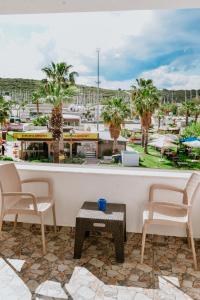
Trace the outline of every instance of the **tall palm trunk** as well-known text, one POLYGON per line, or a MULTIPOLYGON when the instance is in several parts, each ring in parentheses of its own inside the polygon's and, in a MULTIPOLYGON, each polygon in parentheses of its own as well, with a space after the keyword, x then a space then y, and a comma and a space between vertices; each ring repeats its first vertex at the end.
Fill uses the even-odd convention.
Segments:
POLYGON ((60 152, 62 152, 63 154, 64 150, 64 144, 63 129, 63 101, 60 105, 61 122, 61 126, 60 129, 61 133, 59 146, 60 148, 60 152))
POLYGON ((115 153, 116 152, 118 148, 117 143, 117 138, 114 138, 113 143, 113 153, 115 153))
POLYGON ((39 100, 36 101, 36 107, 38 117, 39 115, 39 100))
POLYGON ((111 124, 110 123, 109 129, 111 137, 112 139, 113 137, 113 153, 115 153, 118 149, 117 140, 119 137, 121 129, 121 126, 116 127, 115 125, 111 124))
POLYGON ((53 152, 54 150, 53 155, 53 162, 55 163, 59 163, 59 152, 60 154, 59 147, 59 140, 57 139, 53 141, 53 152))
POLYGON ((188 125, 189 121, 188 123, 189 118, 189 114, 187 110, 186 114, 185 119, 186 126, 188 126, 188 125))
POLYGON ((150 112, 146 112, 146 114, 145 112, 141 118, 141 124, 143 129, 143 133, 144 137, 143 136, 144 142, 143 146, 144 148, 144 153, 148 154, 148 133, 151 123, 151 119, 152 113, 150 112))
POLYGON ((62 117, 60 109, 60 107, 55 107, 52 109, 52 113, 50 121, 50 129, 52 133, 53 141, 53 148, 54 152, 53 155, 53 159, 54 163, 59 163, 60 146, 60 142, 62 130, 62 117))
POLYGON ((158 117, 158 131, 160 129, 161 121, 161 117, 159 115, 158 117))
POLYGON ((195 113, 195 125, 197 123, 199 115, 198 113, 195 113))
POLYGON ((145 128, 144 133, 144 153, 147 154, 148 154, 148 128, 145 128))
POLYGON ((144 146, 144 142, 145 138, 144 133, 144 128, 143 127, 141 129, 142 133, 141 144, 143 148, 144 146))

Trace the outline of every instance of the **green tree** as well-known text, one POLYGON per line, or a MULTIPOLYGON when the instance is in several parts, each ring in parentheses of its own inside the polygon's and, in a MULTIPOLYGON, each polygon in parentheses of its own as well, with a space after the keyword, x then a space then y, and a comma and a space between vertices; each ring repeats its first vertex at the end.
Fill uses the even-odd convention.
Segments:
POLYGON ((40 88, 38 91, 33 92, 32 97, 32 103, 36 105, 37 114, 39 117, 40 111, 40 106, 39 108, 40 104, 42 95, 40 88))
POLYGON ((109 128, 111 138, 113 138, 113 151, 114 153, 117 149, 117 140, 119 137, 121 131, 121 127, 127 117, 128 118, 130 115, 130 109, 128 105, 124 102, 122 98, 118 98, 117 97, 108 99, 104 102, 104 106, 102 111, 101 116, 105 125, 107 125, 109 128))
POLYGON ((55 154, 54 161, 57 162, 59 161, 59 153, 64 151, 63 132, 63 102, 71 100, 70 99, 75 93, 74 85, 75 87, 75 79, 78 74, 77 72, 71 71, 73 65, 69 65, 64 62, 56 63, 52 62, 50 65, 42 69, 48 79, 43 80, 43 92, 46 96, 47 102, 51 102, 53 105, 52 114, 50 120, 50 125, 52 130, 53 138, 55 141, 54 150, 55 154), (59 146, 58 143, 58 138, 59 140, 59 146), (57 124, 55 123, 57 119, 57 124))
POLYGON ((48 125, 49 117, 45 115, 41 115, 43 116, 39 116, 33 120, 34 127, 35 126, 46 126, 48 125))
POLYGON ((200 122, 196 123, 193 123, 189 126, 185 128, 182 134, 183 139, 184 138, 193 137, 198 137, 196 138, 200 137, 200 122))
POLYGON ((194 105, 192 113, 194 117, 194 119, 195 125, 197 123, 199 115, 200 115, 200 100, 199 99, 195 99, 194 101, 194 105))
POLYGON ((52 104, 52 107, 53 106, 49 124, 50 126, 50 130, 52 133, 53 140, 54 156, 54 161, 55 163, 59 163, 59 156, 61 150, 62 152, 62 149, 60 149, 60 141, 62 140, 63 143, 63 119, 61 107, 61 104, 65 102, 69 102, 76 91, 74 87, 70 87, 66 88, 56 82, 50 82, 52 81, 45 83, 42 94, 45 99, 46 102, 52 104))
POLYGON ((68 65, 68 64, 64 62, 56 63, 52 62, 50 65, 42 69, 42 70, 46 75, 49 80, 53 82, 61 85, 66 88, 70 86, 76 85, 75 84, 75 79, 78 74, 77 72, 70 70, 74 67, 72 65, 68 65))
POLYGON ((158 120, 158 131, 160 129, 161 121, 161 119, 162 121, 165 115, 164 111, 163 110, 161 106, 156 112, 156 116, 158 120))
POLYGON ((0 97, 0 118, 1 130, 4 125, 5 127, 6 122, 9 117, 11 109, 11 102, 10 102, 6 100, 1 96, 0 97))
POLYGON ((139 115, 140 116, 142 131, 142 143, 144 148, 144 152, 148 154, 148 135, 151 124, 152 115, 159 106, 159 93, 157 89, 153 84, 153 82, 150 78, 146 80, 142 78, 136 80, 136 85, 132 85, 132 99, 135 110, 139 115))
POLYGON ((195 105, 194 101, 190 100, 189 100, 185 101, 185 102, 181 104, 181 106, 179 110, 179 114, 185 116, 185 124, 187 128, 189 121, 189 117, 193 114, 195 106, 195 105))
MULTIPOLYGON (((78 74, 78 73, 70 70, 74 67, 72 65, 68 65, 68 64, 64 62, 56 63, 52 62, 50 65, 42 69, 42 70, 45 74, 47 78, 47 79, 43 81, 44 86, 49 84, 50 81, 54 86, 55 84, 55 90, 60 91, 62 94, 64 90, 65 90, 69 89, 69 93, 71 93, 70 91, 75 85, 75 79, 78 74)), ((60 145, 59 147, 61 152, 65 151, 64 150, 63 133, 63 105, 64 99, 60 99, 59 105, 61 121, 60 130, 61 130, 60 141, 60 145)), ((55 112, 59 112, 58 111, 58 107, 56 107, 56 111, 55 110, 53 114, 55 115, 55 112)), ((46 89, 49 90, 49 88, 46 89)))

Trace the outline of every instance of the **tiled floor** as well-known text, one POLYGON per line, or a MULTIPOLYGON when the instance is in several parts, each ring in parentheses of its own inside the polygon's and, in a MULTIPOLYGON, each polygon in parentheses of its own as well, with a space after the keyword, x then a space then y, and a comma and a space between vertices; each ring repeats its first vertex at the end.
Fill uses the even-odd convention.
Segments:
POLYGON ((112 285, 131 286, 144 288, 144 291, 151 290, 157 290, 161 288, 163 280, 169 282, 168 296, 162 295, 149 299, 181 300, 180 296, 175 295, 174 289, 180 291, 194 299, 200 299, 200 241, 196 242, 197 253, 199 265, 199 271, 193 271, 191 250, 188 247, 186 238, 165 237, 148 235, 146 245, 144 265, 139 264, 140 257, 141 234, 128 234, 128 239, 125 248, 125 262, 122 264, 116 264, 114 256, 114 249, 111 237, 94 234, 85 241, 83 254, 81 260, 73 260, 74 231, 70 228, 59 228, 59 233, 55 236, 51 227, 46 228, 47 247, 48 251, 47 255, 42 256, 40 234, 39 227, 19 223, 15 232, 13 232, 11 223, 6 223, 3 227, 3 236, 0 243, 0 256, 4 258, 15 259, 22 261, 22 267, 19 275, 31 291, 35 291, 38 285, 47 280, 57 281, 63 284, 69 281, 75 266, 83 266, 89 270, 106 284, 112 285))

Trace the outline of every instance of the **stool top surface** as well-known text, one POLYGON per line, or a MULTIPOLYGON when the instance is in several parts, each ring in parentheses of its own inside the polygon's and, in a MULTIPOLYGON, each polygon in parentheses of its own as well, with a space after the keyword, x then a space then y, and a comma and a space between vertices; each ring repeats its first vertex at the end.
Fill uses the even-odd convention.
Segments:
POLYGON ((84 202, 81 209, 80 209, 78 214, 77 217, 80 218, 94 219, 103 220, 108 220, 123 221, 125 216, 126 207, 125 204, 111 203, 107 203, 107 208, 105 212, 98 210, 98 203, 96 202, 84 202))

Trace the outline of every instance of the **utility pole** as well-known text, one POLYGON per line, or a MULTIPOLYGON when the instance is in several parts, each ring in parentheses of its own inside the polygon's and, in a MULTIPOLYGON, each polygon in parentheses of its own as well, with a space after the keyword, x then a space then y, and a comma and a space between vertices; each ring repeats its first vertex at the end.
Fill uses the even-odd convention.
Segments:
POLYGON ((187 91, 185 89, 185 104, 187 101, 187 91))
POLYGON ((99 100, 100 96, 100 82, 101 84, 100 79, 100 48, 97 48, 97 133, 99 130, 99 106, 100 98, 99 100))

